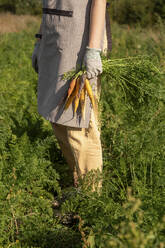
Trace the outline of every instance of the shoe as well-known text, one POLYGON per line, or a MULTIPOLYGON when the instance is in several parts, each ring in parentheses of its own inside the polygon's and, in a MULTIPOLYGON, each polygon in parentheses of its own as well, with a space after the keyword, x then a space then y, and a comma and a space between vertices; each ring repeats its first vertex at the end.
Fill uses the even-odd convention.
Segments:
POLYGON ((76 218, 77 214, 72 212, 63 214, 59 211, 61 210, 55 210, 54 213, 54 217, 58 219, 58 223, 62 224, 63 225, 71 227, 72 226, 78 223, 78 219, 76 218))
POLYGON ((72 213, 67 213, 61 216, 60 223, 62 224, 70 227, 78 223, 78 220, 75 218, 76 214, 71 212, 72 213))
POLYGON ((55 209, 59 209, 61 206, 65 201, 70 199, 71 198, 76 197, 77 194, 81 194, 79 193, 81 192, 79 188, 76 188, 70 187, 68 188, 63 190, 62 195, 62 197, 60 198, 57 196, 55 197, 53 202, 52 203, 52 207, 55 209))

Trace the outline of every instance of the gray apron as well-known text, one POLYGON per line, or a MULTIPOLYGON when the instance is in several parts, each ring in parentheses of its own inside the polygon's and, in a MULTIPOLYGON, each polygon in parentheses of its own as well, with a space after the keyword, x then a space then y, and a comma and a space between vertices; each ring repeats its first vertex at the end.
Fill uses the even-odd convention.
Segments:
MULTIPOLYGON (((91 104, 89 99, 86 95, 86 102, 85 121, 81 116, 80 107, 74 117, 73 111, 74 105, 72 103, 67 110, 64 110, 64 102, 69 86, 70 80, 63 80, 63 74, 82 65, 82 63, 89 37, 90 12, 92 0, 43 0, 42 31, 42 39, 40 45, 38 56, 38 67, 39 67, 37 95, 38 111, 46 120, 60 124, 73 127, 82 127, 87 128, 89 124, 91 112, 91 104)), ((106 15, 106 20, 101 43, 101 47, 103 50, 104 32, 107 31, 108 39, 108 50, 112 49, 111 48, 110 30, 106 29, 109 28, 107 14, 106 15)), ((97 77, 90 80, 94 91, 97 89, 97 77)))

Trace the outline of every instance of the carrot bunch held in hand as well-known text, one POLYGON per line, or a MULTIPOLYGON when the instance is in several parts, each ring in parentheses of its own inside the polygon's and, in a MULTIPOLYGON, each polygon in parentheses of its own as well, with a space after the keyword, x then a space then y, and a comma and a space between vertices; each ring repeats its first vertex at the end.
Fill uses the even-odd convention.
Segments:
POLYGON ((85 120, 85 107, 86 93, 87 93, 91 101, 93 109, 95 106, 95 102, 92 90, 92 88, 89 81, 86 76, 86 74, 82 74, 82 75, 77 76, 72 79, 67 93, 67 96, 65 104, 65 110, 67 110, 72 102, 74 101, 74 115, 75 115, 80 104, 81 106, 81 114, 83 119, 85 120))

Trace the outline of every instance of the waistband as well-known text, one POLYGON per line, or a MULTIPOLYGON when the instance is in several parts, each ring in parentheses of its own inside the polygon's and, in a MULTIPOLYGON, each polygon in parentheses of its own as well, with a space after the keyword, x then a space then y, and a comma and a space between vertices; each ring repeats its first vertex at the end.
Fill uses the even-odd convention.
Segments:
POLYGON ((56 9, 46 8, 44 8, 42 9, 44 14, 57 15, 61 16, 65 16, 72 17, 73 15, 73 11, 69 11, 56 9))

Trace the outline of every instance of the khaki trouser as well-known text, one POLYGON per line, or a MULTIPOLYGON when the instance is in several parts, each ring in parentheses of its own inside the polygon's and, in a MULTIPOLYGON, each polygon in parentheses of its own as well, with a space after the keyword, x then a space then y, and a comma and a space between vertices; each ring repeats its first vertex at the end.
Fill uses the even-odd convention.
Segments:
MULTIPOLYGON (((91 118, 89 128, 75 128, 62 125, 54 123, 51 123, 56 137, 58 141, 61 148, 63 154, 70 168, 73 173, 74 183, 75 187, 78 187, 78 178, 84 178, 87 172, 98 169, 101 173, 103 164, 102 161, 102 151, 100 137, 99 122, 98 111, 94 111, 92 110, 91 114, 91 118)), ((97 100, 99 100, 101 88, 101 84, 100 75, 97 78, 97 100)), ((107 40, 105 35, 104 47, 106 52, 107 44, 107 40)), ((99 187, 102 185, 100 180, 99 187)), ((93 188, 94 190, 94 185, 93 188)))

